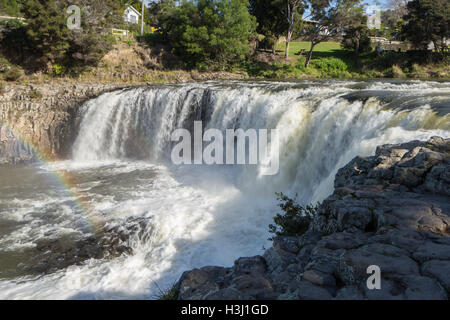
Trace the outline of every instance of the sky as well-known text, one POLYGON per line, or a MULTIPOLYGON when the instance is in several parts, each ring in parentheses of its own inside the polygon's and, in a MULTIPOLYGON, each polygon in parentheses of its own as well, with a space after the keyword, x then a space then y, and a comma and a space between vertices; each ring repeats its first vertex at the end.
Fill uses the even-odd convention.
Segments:
POLYGON ((388 0, 367 0, 367 3, 370 5, 376 5, 376 4, 380 6, 382 9, 386 9, 387 7, 388 0))

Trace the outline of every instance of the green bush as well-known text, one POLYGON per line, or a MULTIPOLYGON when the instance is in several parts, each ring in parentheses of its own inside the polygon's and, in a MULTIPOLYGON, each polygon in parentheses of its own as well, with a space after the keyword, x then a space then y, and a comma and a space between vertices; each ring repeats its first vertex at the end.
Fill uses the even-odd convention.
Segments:
POLYGON ((311 63, 314 67, 322 72, 331 76, 337 76, 342 73, 346 73, 348 71, 348 67, 346 63, 342 60, 338 58, 332 57, 328 57, 326 58, 322 58, 317 60, 313 60, 311 63))
MULTIPOLYGON (((319 204, 314 206, 308 205, 304 207, 296 203, 296 199, 292 199, 281 193, 276 193, 277 199, 280 203, 279 206, 283 212, 278 214, 274 217, 274 224, 269 224, 269 232, 278 236, 298 236, 304 234, 308 229, 312 221, 318 210, 319 204)), ((268 240, 273 240, 273 237, 268 240)))
POLYGON ((17 81, 22 75, 22 71, 20 68, 16 67, 11 67, 9 70, 4 73, 4 79, 7 81, 17 81))

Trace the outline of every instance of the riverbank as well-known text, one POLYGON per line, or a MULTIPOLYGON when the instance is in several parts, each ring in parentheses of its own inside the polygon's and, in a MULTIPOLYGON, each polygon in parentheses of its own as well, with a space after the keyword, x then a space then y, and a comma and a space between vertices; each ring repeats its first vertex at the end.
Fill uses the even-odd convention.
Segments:
POLYGON ((379 146, 374 156, 356 158, 339 170, 334 181, 334 192, 321 205, 308 231, 302 236, 278 236, 273 241, 273 245, 261 256, 247 257, 236 260, 233 267, 205 267, 185 272, 170 293, 170 297, 182 299, 285 299, 315 300, 406 299, 447 300, 450 292, 450 208, 448 200, 450 195, 450 140, 434 137, 427 141, 413 141, 401 144, 379 146), (369 288, 367 279, 373 274, 373 268, 369 273, 369 265, 380 269, 380 288, 369 288))
POLYGON ((49 65, 46 71, 34 72, 23 70, 20 66, 16 66, 0 56, 0 92, 5 91, 8 84, 40 84, 52 82, 57 83, 108 83, 132 85, 150 83, 179 83, 193 81, 242 79, 265 80, 336 79, 358 79, 362 80, 379 79, 387 79, 446 80, 450 79, 450 66, 447 61, 439 63, 423 63, 410 58, 406 53, 387 52, 380 54, 373 52, 361 54, 358 64, 352 52, 344 50, 318 51, 314 53, 310 66, 305 68, 304 63, 305 57, 301 55, 294 55, 286 60, 280 52, 256 51, 253 56, 244 62, 234 66, 230 66, 227 71, 187 70, 176 66, 181 64, 178 57, 174 55, 165 47, 153 46, 137 42, 118 42, 113 47, 100 61, 96 67, 91 67, 80 73, 72 74, 61 65, 49 65))

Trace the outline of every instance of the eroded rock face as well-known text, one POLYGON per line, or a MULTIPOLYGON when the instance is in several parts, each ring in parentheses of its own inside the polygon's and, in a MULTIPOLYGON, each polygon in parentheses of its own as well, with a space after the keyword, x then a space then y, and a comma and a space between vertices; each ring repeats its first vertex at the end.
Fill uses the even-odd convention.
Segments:
POLYGON ((15 84, 7 85, 4 93, 0 95, 0 164, 28 162, 33 160, 39 155, 49 159, 57 159, 65 156, 74 134, 77 109, 84 101, 95 97, 104 92, 120 88, 122 86, 115 84, 77 84, 57 82, 28 85, 15 84))
POLYGON ((385 145, 378 148, 374 157, 357 157, 339 171, 335 177, 335 192, 323 202, 308 232, 300 237, 276 237, 272 248, 268 249, 262 257, 240 258, 232 268, 208 267, 185 272, 178 283, 181 299, 264 299, 268 298, 289 299, 448 299, 450 290, 450 139, 435 137, 425 142, 415 141, 397 145, 385 145), (381 271, 381 289, 368 289, 366 282, 369 276, 366 269, 372 265, 379 266, 381 271))

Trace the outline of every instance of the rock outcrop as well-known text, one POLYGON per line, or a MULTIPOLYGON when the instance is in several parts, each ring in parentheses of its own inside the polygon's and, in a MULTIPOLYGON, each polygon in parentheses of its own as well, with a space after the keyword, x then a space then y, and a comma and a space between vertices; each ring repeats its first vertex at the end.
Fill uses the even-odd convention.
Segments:
POLYGON ((415 141, 396 145, 385 145, 378 148, 373 157, 357 157, 339 171, 335 177, 335 192, 322 203, 315 218, 308 231, 301 237, 276 237, 271 248, 261 256, 238 259, 231 268, 206 267, 185 272, 177 284, 180 299, 449 299, 450 288, 450 139, 435 137, 426 142, 415 141), (378 266, 381 272, 381 289, 368 289, 368 266, 378 266))
POLYGON ((57 159, 65 156, 67 149, 74 135, 75 123, 78 107, 85 101, 95 97, 104 92, 116 89, 124 86, 116 84, 76 84, 53 81, 48 83, 28 85, 18 84, 7 85, 3 94, 0 94, 0 164, 26 162, 34 159, 37 153, 42 156, 51 159, 57 159))

